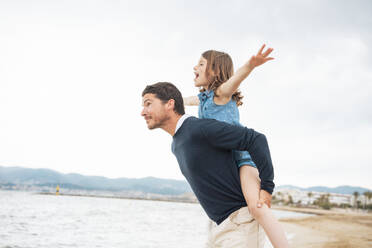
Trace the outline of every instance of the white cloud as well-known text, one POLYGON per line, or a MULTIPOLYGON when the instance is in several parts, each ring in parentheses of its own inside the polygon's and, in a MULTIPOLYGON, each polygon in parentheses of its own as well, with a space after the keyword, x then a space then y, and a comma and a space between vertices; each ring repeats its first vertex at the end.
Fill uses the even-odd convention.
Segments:
MULTIPOLYGON (((139 177, 150 176, 183 179, 175 159, 170 150, 171 137, 163 131, 149 131, 141 117, 141 92, 146 85, 159 81, 173 81, 185 95, 197 94, 197 90, 193 86, 192 68, 202 52, 208 49, 224 50, 232 56, 236 68, 247 60, 264 42, 273 47, 275 60, 254 71, 242 86, 244 104, 241 110, 241 122, 267 134, 275 163, 277 184, 315 185, 320 184, 335 186, 343 184, 359 185, 372 188, 369 177, 371 156, 368 148, 372 146, 371 111, 372 74, 369 69, 371 64, 370 33, 371 19, 371 4, 367 1, 338 1, 336 6, 333 1, 287 1, 278 3, 234 1, 228 3, 211 1, 201 3, 174 1, 147 2, 143 1, 82 1, 44 2, 14 1, 0 4, 0 127, 0 164, 10 166, 45 167, 61 171, 113 177, 139 177)), ((196 108, 187 108, 188 112, 196 115, 196 108)))

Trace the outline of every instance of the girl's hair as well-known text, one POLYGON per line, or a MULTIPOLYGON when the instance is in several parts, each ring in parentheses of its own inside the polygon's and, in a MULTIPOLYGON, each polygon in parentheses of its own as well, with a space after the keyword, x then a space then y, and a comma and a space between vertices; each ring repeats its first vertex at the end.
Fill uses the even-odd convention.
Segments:
MULTIPOLYGON (((221 85, 227 81, 234 73, 233 64, 231 57, 226 53, 213 50, 208 50, 202 54, 202 57, 207 60, 206 76, 211 83, 208 86, 208 90, 214 90, 216 97, 216 89, 221 85), (210 75, 210 72, 213 72, 213 76, 210 75)), ((238 89, 232 96, 232 99, 236 101, 237 107, 243 104, 241 100, 243 97, 238 89)), ((202 92, 206 90, 203 88, 200 91, 202 92)))

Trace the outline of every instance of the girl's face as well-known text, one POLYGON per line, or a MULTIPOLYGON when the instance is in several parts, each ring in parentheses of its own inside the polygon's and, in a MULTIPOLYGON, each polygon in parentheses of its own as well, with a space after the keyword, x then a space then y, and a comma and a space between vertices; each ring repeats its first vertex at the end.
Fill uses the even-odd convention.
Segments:
POLYGON ((207 65, 207 61, 205 58, 201 57, 197 65, 193 67, 195 76, 194 80, 195 84, 193 84, 197 87, 202 87, 207 88, 208 84, 209 86, 209 81, 207 76, 206 73, 207 65))

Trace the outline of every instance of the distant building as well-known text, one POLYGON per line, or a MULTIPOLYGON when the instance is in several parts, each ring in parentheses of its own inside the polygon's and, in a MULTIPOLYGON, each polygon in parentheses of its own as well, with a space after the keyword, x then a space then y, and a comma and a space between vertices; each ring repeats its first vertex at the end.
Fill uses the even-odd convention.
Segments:
MULTIPOLYGON (((341 204, 345 204, 353 206, 356 202, 353 195, 346 194, 328 193, 324 192, 304 191, 296 189, 287 188, 283 188, 275 191, 274 195, 276 199, 281 200, 288 202, 291 197, 293 202, 293 203, 297 204, 296 203, 304 205, 308 205, 312 204, 323 195, 328 195, 329 202, 335 204, 339 205, 341 204)), ((363 202, 365 200, 363 195, 358 197, 358 200, 363 202)))

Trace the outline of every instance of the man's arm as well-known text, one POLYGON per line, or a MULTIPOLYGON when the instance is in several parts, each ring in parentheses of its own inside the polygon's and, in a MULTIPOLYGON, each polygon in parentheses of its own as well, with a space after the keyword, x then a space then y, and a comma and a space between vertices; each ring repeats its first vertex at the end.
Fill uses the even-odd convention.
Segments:
POLYGON ((201 130, 207 139, 213 146, 228 150, 246 150, 249 152, 259 171, 259 176, 261 180, 261 188, 271 194, 275 186, 273 181, 274 173, 269 149, 266 137, 262 134, 248 128, 239 126, 231 125, 227 123, 205 118, 201 124, 201 130))

